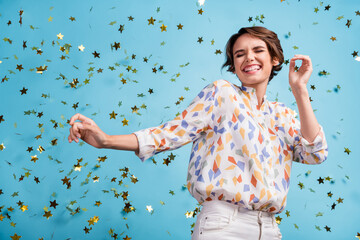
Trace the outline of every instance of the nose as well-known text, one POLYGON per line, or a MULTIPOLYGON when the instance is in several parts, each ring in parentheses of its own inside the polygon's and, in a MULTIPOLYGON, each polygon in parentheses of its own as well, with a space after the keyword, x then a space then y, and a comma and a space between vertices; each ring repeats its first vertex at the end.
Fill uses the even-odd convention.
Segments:
POLYGON ((246 55, 246 62, 249 62, 254 60, 254 54, 253 54, 250 52, 249 51, 246 55))

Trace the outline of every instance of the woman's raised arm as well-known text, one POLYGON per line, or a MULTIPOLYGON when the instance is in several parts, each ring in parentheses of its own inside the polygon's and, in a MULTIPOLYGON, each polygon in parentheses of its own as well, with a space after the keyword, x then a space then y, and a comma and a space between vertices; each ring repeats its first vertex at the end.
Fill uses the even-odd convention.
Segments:
POLYGON ((69 124, 73 127, 70 128, 70 133, 68 137, 69 143, 73 141, 78 142, 78 138, 93 146, 97 148, 107 148, 112 149, 134 151, 137 155, 139 151, 139 146, 136 134, 120 135, 109 135, 103 132, 92 119, 86 117, 78 113, 71 117, 69 124), (82 122, 74 122, 79 119, 82 122))

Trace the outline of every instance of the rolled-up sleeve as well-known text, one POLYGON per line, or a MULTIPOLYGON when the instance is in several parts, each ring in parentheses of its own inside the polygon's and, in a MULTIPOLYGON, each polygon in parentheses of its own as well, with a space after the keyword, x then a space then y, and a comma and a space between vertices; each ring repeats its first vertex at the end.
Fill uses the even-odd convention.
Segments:
POLYGON ((137 137, 139 145, 139 150, 138 154, 135 153, 141 160, 143 162, 158 153, 169 150, 174 150, 180 147, 196 140, 205 132, 209 129, 211 129, 212 124, 211 123, 215 117, 214 110, 216 107, 216 98, 215 96, 218 90, 216 84, 212 82, 202 89, 200 93, 196 96, 187 108, 179 115, 172 120, 165 123, 157 127, 152 127, 133 132, 137 137))
POLYGON ((302 136, 301 131, 301 126, 300 121, 296 118, 297 114, 295 111, 289 108, 290 116, 290 122, 292 126, 294 134, 293 151, 294 155, 293 156, 293 160, 300 163, 307 164, 319 164, 323 162, 327 159, 328 153, 328 147, 323 127, 319 123, 320 129, 319 127, 318 133, 315 138, 311 143, 302 136))

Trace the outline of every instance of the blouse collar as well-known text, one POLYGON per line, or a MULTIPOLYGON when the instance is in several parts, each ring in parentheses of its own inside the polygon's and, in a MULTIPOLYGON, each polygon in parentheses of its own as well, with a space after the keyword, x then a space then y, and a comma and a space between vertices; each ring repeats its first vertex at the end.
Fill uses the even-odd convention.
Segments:
MULTIPOLYGON (((248 86, 242 86, 244 85, 240 86, 240 90, 244 92, 246 96, 250 99, 250 102, 256 106, 258 105, 258 101, 256 93, 256 89, 248 86)), ((265 104, 267 100, 267 98, 266 93, 263 97, 264 101, 265 104)))

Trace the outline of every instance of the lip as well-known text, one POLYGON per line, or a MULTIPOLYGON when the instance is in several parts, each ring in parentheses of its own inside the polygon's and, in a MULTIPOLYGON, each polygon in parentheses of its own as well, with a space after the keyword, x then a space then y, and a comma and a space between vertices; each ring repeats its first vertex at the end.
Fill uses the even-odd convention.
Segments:
POLYGON ((247 74, 252 74, 257 72, 261 70, 262 68, 262 66, 258 64, 250 64, 252 65, 248 65, 243 68, 242 71, 247 74), (248 72, 245 72, 244 69, 248 67, 250 67, 251 66, 260 66, 260 68, 261 69, 252 71, 248 72))

